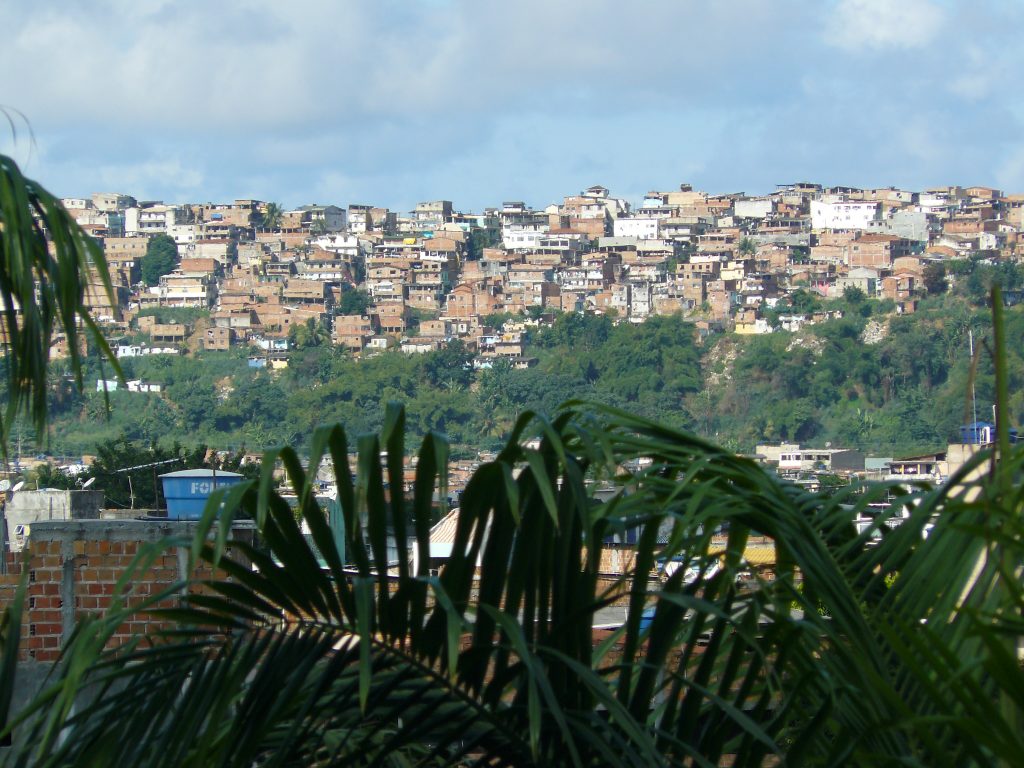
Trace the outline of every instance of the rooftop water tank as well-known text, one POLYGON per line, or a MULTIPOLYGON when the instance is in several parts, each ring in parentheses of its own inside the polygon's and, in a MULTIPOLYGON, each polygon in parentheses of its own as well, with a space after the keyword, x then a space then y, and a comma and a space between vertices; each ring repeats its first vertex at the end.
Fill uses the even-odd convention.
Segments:
POLYGON ((180 520, 197 520, 201 518, 208 498, 215 489, 236 484, 242 480, 243 476, 237 473, 207 469, 190 469, 160 475, 167 507, 167 519, 180 520))

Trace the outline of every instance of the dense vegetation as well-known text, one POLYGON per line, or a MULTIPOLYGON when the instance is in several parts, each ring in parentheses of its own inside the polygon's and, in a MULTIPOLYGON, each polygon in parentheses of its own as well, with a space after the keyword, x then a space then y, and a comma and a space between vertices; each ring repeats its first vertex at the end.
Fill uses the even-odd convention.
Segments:
MULTIPOLYGON (((714 434, 744 450, 757 440, 793 440, 820 444, 826 442, 871 450, 902 452, 938 447, 956 435, 957 427, 972 420, 968 331, 972 329, 979 346, 992 335, 985 313, 950 297, 926 300, 919 314, 876 319, 849 313, 843 318, 816 325, 800 335, 775 334, 741 339, 719 338, 708 371, 718 381, 691 401, 695 417, 707 419, 714 434), (864 342, 865 325, 881 321, 885 337, 870 345, 864 342)), ((1019 424, 1024 414, 1024 399, 1019 388, 1024 381, 1024 361, 1018 344, 1009 352, 1012 421, 1019 424)), ((994 395, 991 365, 983 355, 979 361, 975 384, 979 418, 990 419, 994 395)), ((1024 312, 1012 311, 1008 313, 1008 338, 1024 339, 1024 312)))
MULTIPOLYGON (((47 449, 58 454, 92 453, 98 442, 124 437, 143 443, 204 443, 219 449, 258 449, 281 444, 306 445, 315 425, 341 421, 355 434, 381 428, 382 404, 395 400, 406 403, 410 432, 419 436, 432 429, 447 434, 457 453, 497 447, 508 433, 517 414, 528 408, 551 414, 565 399, 580 397, 626 409, 673 427, 689 429, 743 452, 761 441, 797 440, 810 445, 842 445, 890 455, 938 448, 956 436, 958 426, 971 420, 969 329, 981 350, 991 335, 987 309, 971 302, 970 295, 946 294, 923 300, 918 314, 895 316, 890 305, 850 292, 844 300, 816 302, 816 308, 840 310, 843 316, 791 333, 781 332, 758 336, 714 335, 698 347, 691 325, 676 317, 655 317, 640 325, 619 324, 599 315, 563 315, 549 328, 529 328, 527 353, 539 362, 528 370, 513 370, 505 360, 475 371, 462 343, 425 355, 404 355, 396 351, 358 360, 331 346, 325 331, 316 325, 294 329, 290 366, 279 373, 248 367, 248 349, 122 360, 126 377, 161 383, 162 394, 110 392, 108 417, 103 394, 95 392, 94 380, 105 374, 93 358, 88 363, 85 394, 55 384, 51 395, 53 416, 47 449)), ((1009 405, 1013 425, 1024 423, 1024 358, 1020 344, 1010 344, 1008 363, 1012 393, 1009 405)), ((991 365, 982 354, 975 382, 979 418, 990 418, 994 394, 991 365)), ((1007 311, 1008 339, 1024 339, 1024 311, 1019 307, 1007 311)))

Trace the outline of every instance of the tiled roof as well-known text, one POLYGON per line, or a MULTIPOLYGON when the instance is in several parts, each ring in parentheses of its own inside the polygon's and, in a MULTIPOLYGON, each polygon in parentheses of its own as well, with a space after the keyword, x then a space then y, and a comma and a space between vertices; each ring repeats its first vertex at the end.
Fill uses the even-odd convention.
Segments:
POLYGON ((432 544, 450 544, 454 543, 460 509, 456 507, 450 511, 447 515, 432 527, 430 534, 430 540, 432 544))

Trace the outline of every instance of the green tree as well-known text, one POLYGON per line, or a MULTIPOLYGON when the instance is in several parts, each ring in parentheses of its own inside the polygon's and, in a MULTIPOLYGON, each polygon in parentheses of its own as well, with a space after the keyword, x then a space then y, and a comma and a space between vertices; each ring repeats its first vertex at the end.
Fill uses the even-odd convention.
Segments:
POLYGON ((998 285, 1005 289, 1014 289, 1024 285, 1024 266, 1010 260, 995 261, 985 258, 980 254, 973 254, 967 261, 949 263, 949 274, 957 276, 957 288, 960 293, 967 296, 975 305, 983 305, 987 303, 993 286, 998 285))
POLYGON ((146 443, 129 439, 125 434, 100 443, 95 446, 95 460, 81 476, 67 479, 63 484, 54 476, 46 476, 48 481, 57 483, 54 487, 79 487, 91 479, 95 481, 93 488, 103 491, 107 505, 124 509, 161 509, 166 507, 159 476, 164 473, 187 469, 203 468, 237 472, 253 477, 259 475, 256 466, 244 466, 241 461, 244 451, 219 455, 212 452, 203 444, 184 446, 176 442, 164 445, 154 441, 146 443))
POLYGON ((565 313, 558 316, 552 326, 541 331, 535 338, 535 342, 538 346, 547 348, 566 347, 581 352, 588 353, 596 349, 608 339, 612 331, 613 323, 607 315, 565 313))
POLYGON ((156 234, 149 239, 146 252, 141 261, 141 270, 143 281, 149 286, 154 286, 158 284, 161 277, 175 269, 179 262, 177 247, 174 239, 165 234, 156 234))
POLYGON ((946 270, 943 264, 939 263, 932 263, 925 266, 923 273, 923 280, 927 294, 938 294, 945 293, 948 287, 948 283, 946 279, 946 270))
POLYGON ((424 371, 431 384, 436 387, 450 389, 468 387, 473 377, 472 363, 474 356, 460 339, 453 339, 437 350, 429 353, 425 356, 424 371))
POLYGON ((845 287, 843 294, 843 300, 852 306, 857 306, 866 301, 866 293, 860 288, 853 285, 845 287))
POLYGON ((35 488, 76 489, 76 480, 80 483, 84 482, 49 463, 43 463, 32 470, 29 481, 35 488))
POLYGON ((366 315, 371 302, 369 294, 365 291, 360 289, 355 289, 345 284, 337 308, 337 313, 343 315, 366 315))
POLYGON ((487 315, 482 318, 482 325, 493 329, 497 331, 501 331, 505 323, 511 320, 517 319, 522 320, 524 316, 509 312, 500 312, 487 315))
POLYGON ((968 275, 973 271, 974 263, 973 259, 951 259, 943 263, 948 274, 958 277, 968 275))
MULTIPOLYGON (((281 385, 266 373, 259 373, 240 382, 228 398, 216 407, 214 415, 218 429, 225 432, 241 430, 248 424, 279 425, 282 420, 282 407, 287 397, 281 385)), ((258 443, 256 447, 261 448, 276 441, 274 430, 266 434, 267 440, 258 443)))
POLYGON ((260 223, 261 228, 265 231, 272 231, 279 230, 282 224, 283 210, 281 206, 275 202, 267 202, 264 207, 261 214, 260 223))
POLYGON ((497 229, 485 229, 474 226, 469 232, 466 241, 466 257, 472 260, 477 260, 483 257, 483 248, 493 248, 501 243, 501 235, 497 229))
POLYGON ((163 507, 162 492, 158 478, 158 474, 202 465, 200 453, 205 455, 205 447, 188 452, 178 445, 168 448, 161 448, 157 443, 145 444, 134 442, 123 436, 100 444, 96 448, 96 458, 84 477, 96 479, 96 487, 104 492, 107 503, 113 507, 143 509, 159 509, 163 507))
POLYGON ((748 237, 742 237, 738 244, 737 253, 743 258, 751 258, 757 254, 757 245, 755 241, 748 237))
POLYGON ((306 323, 292 326, 289 332, 289 340, 291 345, 298 349, 316 348, 328 345, 330 341, 330 335, 323 323, 315 318, 309 318, 306 323))
POLYGON ((790 301, 792 312, 796 313, 809 315, 821 310, 821 300, 816 294, 803 288, 799 288, 790 294, 790 301))

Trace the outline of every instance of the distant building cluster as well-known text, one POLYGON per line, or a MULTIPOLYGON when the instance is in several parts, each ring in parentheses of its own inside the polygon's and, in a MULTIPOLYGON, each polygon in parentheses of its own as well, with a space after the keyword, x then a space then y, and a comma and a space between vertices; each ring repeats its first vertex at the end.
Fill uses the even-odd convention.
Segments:
MULTIPOLYGON (((242 343, 253 346, 255 366, 285 367, 291 330, 313 322, 333 343, 359 355, 395 347, 412 354, 433 350, 458 337, 476 354, 478 366, 500 356, 521 367, 532 364, 523 352, 521 323, 490 327, 487 319, 499 314, 539 317, 556 312, 614 313, 621 321, 640 322, 651 315, 682 314, 704 332, 717 329, 748 333, 794 330, 819 318, 792 311, 788 298, 797 288, 825 297, 841 296, 850 288, 895 301, 898 311, 913 312, 928 265, 976 254, 995 260, 1020 258, 1019 234, 1024 223, 1024 195, 1006 195, 991 187, 946 187, 921 191, 835 187, 801 183, 782 185, 769 195, 708 194, 683 183, 678 190, 649 192, 637 208, 598 185, 538 210, 516 200, 476 213, 460 213, 446 200, 423 202, 406 214, 368 205, 307 205, 291 211, 257 200, 169 205, 112 193, 62 200, 68 211, 102 243, 116 288, 113 303, 95 279, 87 295, 91 311, 115 341, 130 333, 148 334, 153 352, 184 347, 223 350, 242 343), (150 237, 167 234, 177 246, 177 266, 152 286, 141 282, 141 266, 150 237), (161 324, 139 312, 158 307, 190 307, 210 312, 201 329, 185 323, 161 324)), ((123 345, 119 355, 150 354, 149 346, 123 345)))
MULTIPOLYGON (((996 442, 996 425, 991 422, 978 421, 960 427, 960 441, 948 444, 947 450, 911 457, 899 458, 870 456, 860 451, 843 448, 810 448, 788 443, 757 445, 754 457, 762 463, 775 469, 779 475, 794 482, 819 489, 821 475, 837 476, 846 480, 895 481, 923 481, 937 485, 946 482, 976 453, 983 448, 990 447, 996 442)), ((1018 442, 1019 437, 1017 429, 1009 429, 1010 443, 1018 442)))

